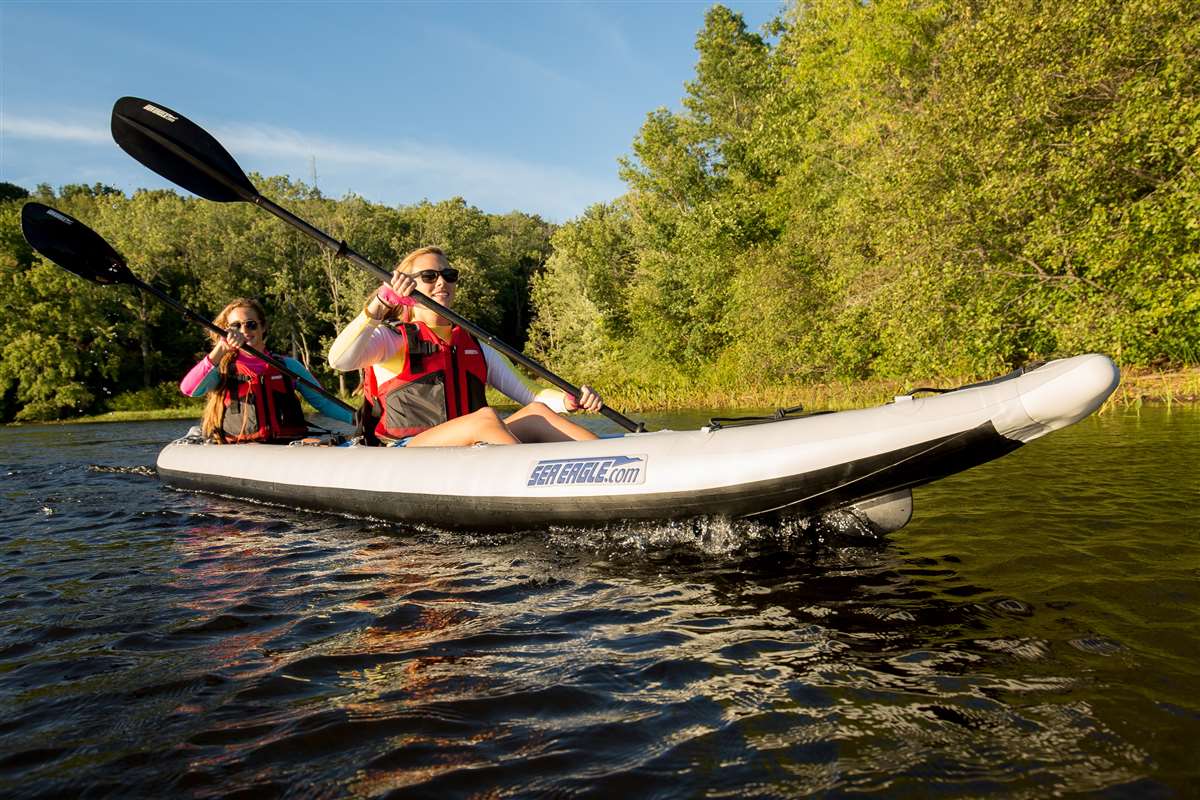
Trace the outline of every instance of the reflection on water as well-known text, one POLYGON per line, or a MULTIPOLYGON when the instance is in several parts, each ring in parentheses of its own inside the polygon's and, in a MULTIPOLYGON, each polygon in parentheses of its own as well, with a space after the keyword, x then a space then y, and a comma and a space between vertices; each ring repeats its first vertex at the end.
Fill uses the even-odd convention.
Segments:
POLYGON ((1200 537, 1197 523, 1200 411, 1153 409, 1089 420, 996 462, 916 492, 913 524, 879 541, 842 519, 770 529, 718 520, 519 535, 466 535, 351 520, 165 491, 145 469, 179 423, 0 430, 0 772, 0 789, 23 796, 288 794, 349 795, 514 794, 793 796, 808 792, 1040 797, 1055 793, 1186 794, 1197 778, 1200 537))

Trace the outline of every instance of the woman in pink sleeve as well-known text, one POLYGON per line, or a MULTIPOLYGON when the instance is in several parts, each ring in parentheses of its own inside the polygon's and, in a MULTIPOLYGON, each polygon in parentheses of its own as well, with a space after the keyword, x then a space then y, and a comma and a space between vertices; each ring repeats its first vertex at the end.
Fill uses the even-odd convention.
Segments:
MULTIPOLYGON (((297 383, 288 375, 241 348, 247 345, 265 353, 266 315, 260 303, 250 298, 238 298, 227 305, 215 319, 215 324, 229 333, 223 338, 211 333, 213 348, 184 378, 180 386, 182 393, 194 397, 208 395, 201 426, 205 437, 223 443, 256 442, 283 443, 305 437, 309 431, 297 393, 297 383)), ((344 422, 353 422, 351 413, 300 382, 298 389, 320 412, 344 422)), ((296 374, 314 382, 310 372, 298 361, 289 357, 276 355, 277 359, 296 374)))

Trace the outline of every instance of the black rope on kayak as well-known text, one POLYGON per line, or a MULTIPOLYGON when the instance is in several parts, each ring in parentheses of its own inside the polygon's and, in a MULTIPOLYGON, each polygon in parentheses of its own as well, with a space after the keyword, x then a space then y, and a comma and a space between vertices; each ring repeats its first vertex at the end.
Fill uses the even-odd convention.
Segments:
POLYGON ((306 436, 301 439, 288 443, 291 444, 313 444, 304 440, 316 438, 320 444, 336 446, 340 445, 346 442, 347 440, 345 435, 330 428, 321 425, 308 419, 305 420, 307 427, 306 436))
POLYGON ((1032 371, 1044 365, 1046 361, 1034 361, 1019 367, 1007 374, 996 378, 983 381, 975 382, 952 388, 926 387, 915 388, 899 396, 912 397, 919 393, 927 393, 942 394, 972 388, 1000 383, 1015 378, 1032 371))
POLYGON ((306 437, 285 443, 292 446, 311 446, 315 445, 326 446, 339 446, 348 441, 344 434, 314 425, 319 430, 308 430, 306 437))
POLYGON ((793 419, 830 413, 829 411, 804 412, 802 404, 791 407, 778 409, 768 416, 759 416, 716 418, 710 418, 708 427, 713 430, 718 430, 725 428, 761 424, 779 421, 787 419, 793 419))

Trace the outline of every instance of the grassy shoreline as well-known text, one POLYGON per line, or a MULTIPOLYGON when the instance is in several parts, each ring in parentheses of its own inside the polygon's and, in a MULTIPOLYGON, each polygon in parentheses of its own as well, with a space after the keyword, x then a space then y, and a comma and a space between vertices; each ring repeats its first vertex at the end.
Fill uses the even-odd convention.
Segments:
MULTIPOLYGON (((781 408, 801 404, 807 409, 840 410, 878 405, 917 386, 951 387, 971 382, 967 379, 924 381, 877 380, 833 382, 798 386, 771 385, 742 387, 737 389, 703 388, 666 397, 647 389, 627 390, 618 389, 606 393, 606 397, 613 407, 629 412, 641 413, 703 409, 717 411, 781 408)), ((1190 367, 1179 370, 1166 371, 1132 368, 1123 371, 1121 384, 1098 413, 1120 408, 1139 407, 1144 404, 1200 404, 1200 367, 1190 367)), ((162 420, 199 420, 203 405, 192 407, 122 411, 58 420, 11 422, 6 425, 60 425, 112 422, 132 422, 162 420)))
POLYGON ((112 422, 137 422, 161 420, 199 420, 203 411, 202 405, 197 407, 115 411, 94 415, 89 415, 58 420, 32 420, 6 423, 6 426, 41 425, 67 425, 112 422))
MULTIPOLYGON (((648 412, 705 409, 720 411, 781 408, 801 405, 808 409, 846 410, 880 405, 917 387, 955 387, 982 380, 978 378, 932 378, 924 380, 903 380, 881 379, 834 381, 816 384, 697 388, 691 392, 675 393, 665 390, 657 395, 653 391, 641 388, 624 391, 619 387, 604 394, 613 407, 634 412, 648 412)), ((1119 386, 1101 409, 1100 414, 1112 408, 1138 407, 1144 404, 1200 404, 1200 366, 1168 371, 1134 368, 1123 369, 1119 386)))

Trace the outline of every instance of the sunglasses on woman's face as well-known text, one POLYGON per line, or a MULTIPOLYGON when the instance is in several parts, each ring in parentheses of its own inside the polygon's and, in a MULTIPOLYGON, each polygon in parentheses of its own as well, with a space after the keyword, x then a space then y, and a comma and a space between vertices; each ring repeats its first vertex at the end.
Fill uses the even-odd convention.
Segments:
POLYGON ((256 331, 259 327, 259 323, 254 320, 247 320, 243 322, 237 321, 227 323, 227 327, 231 330, 241 331, 243 328, 247 331, 256 331))
POLYGON ((441 270, 428 269, 408 274, 415 278, 419 278, 423 282, 429 284, 434 284, 440 275, 446 283, 451 284, 455 283, 459 276, 459 272, 456 268, 448 267, 441 270))

